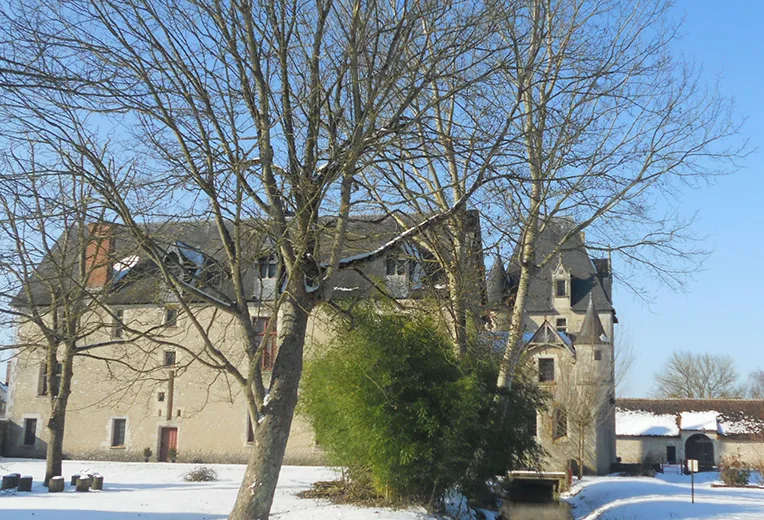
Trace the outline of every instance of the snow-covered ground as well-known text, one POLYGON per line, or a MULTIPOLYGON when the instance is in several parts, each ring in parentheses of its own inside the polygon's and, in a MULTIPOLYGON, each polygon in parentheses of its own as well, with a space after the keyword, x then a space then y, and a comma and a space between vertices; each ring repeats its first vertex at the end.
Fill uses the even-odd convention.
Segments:
MULTIPOLYGON (((208 465, 217 470, 219 481, 207 483, 186 483, 181 477, 196 464, 123 463, 84 461, 64 461, 63 471, 67 484, 65 493, 48 493, 41 483, 45 471, 44 461, 37 460, 0 458, 0 475, 12 472, 34 476, 33 493, 10 493, 0 490, 0 520, 62 520, 66 519, 87 520, 206 520, 226 518, 234 502, 245 468, 240 465, 208 465), (103 492, 76 493, 67 483, 70 475, 82 472, 99 472, 105 477, 103 492)), ((333 505, 326 501, 296 498, 296 493, 309 488, 313 481, 335 479, 335 473, 329 468, 287 466, 282 469, 272 511, 271 518, 279 520, 420 520, 430 518, 422 509, 399 510, 333 505)))
MULTIPOLYGON (((185 483, 181 477, 196 465, 177 464, 64 461, 64 476, 82 472, 98 472, 105 476, 105 490, 101 492, 75 493, 67 483, 65 493, 48 493, 40 482, 44 472, 44 462, 39 460, 0 459, 0 474, 15 472, 35 477, 33 493, 0 492, 0 520, 62 520, 66 519, 87 520, 209 520, 226 518, 235 499, 244 468, 239 465, 211 465, 218 473, 219 481, 207 483, 185 483)), ((742 520, 764 519, 764 489, 711 488, 711 483, 718 481, 718 473, 696 474, 696 504, 690 503, 690 477, 677 474, 660 475, 656 478, 620 477, 593 477, 576 484, 565 500, 571 504, 573 515, 577 520, 687 519, 742 520)), ((271 517, 276 520, 434 520, 421 509, 396 510, 333 505, 325 501, 296 498, 296 493, 309 488, 313 481, 334 479, 337 475, 329 468, 286 466, 282 470, 271 517)))
MULTIPOLYGON (((711 483, 718 483, 718 473, 713 472, 695 474, 695 504, 691 503, 691 476, 676 474, 659 474, 656 478, 640 477, 592 477, 574 485, 569 497, 565 498, 571 505, 575 520, 677 519, 754 520, 764 519, 764 489, 714 488, 711 483)), ((759 480, 752 477, 752 484, 759 480)))

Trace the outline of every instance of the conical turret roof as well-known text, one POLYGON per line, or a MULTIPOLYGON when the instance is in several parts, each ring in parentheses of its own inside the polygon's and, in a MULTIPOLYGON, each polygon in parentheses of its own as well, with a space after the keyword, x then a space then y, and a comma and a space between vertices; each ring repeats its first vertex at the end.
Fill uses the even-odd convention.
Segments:
POLYGON ((487 281, 487 296, 489 305, 494 306, 504 304, 506 299, 507 274, 500 256, 496 255, 493 265, 488 274, 487 281))
POLYGON ((588 306, 581 329, 576 337, 576 343, 589 345, 600 344, 609 342, 605 331, 594 305, 593 299, 590 297, 588 306))

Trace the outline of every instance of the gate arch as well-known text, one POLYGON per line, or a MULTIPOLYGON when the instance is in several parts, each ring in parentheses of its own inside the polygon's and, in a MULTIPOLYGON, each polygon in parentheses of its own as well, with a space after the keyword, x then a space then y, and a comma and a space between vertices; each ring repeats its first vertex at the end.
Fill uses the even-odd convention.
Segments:
POLYGON ((685 459, 698 459, 699 470, 707 470, 713 468, 714 464, 714 447, 712 439, 703 434, 694 434, 688 438, 685 444, 685 459))

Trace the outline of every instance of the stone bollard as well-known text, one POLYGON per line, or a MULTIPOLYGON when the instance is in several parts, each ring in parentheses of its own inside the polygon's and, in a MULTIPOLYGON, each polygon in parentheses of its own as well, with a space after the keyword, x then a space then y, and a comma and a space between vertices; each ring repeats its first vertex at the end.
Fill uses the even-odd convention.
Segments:
POLYGON ((70 484, 71 486, 75 486, 77 484, 77 480, 80 478, 80 474, 73 474, 71 477, 70 484))
POLYGON ((64 490, 65 480, 63 476, 54 476, 49 480, 48 489, 49 492, 63 492, 64 490))
POLYGON ((19 482, 20 474, 16 473, 12 473, 6 475, 2 477, 2 482, 1 489, 9 489, 17 487, 19 482))
POLYGON ((22 476, 19 480, 17 491, 20 492, 31 492, 32 490, 33 476, 22 476))
POLYGON ((102 475, 98 474, 94 474, 92 478, 91 485, 91 489, 94 490, 99 490, 99 491, 103 490, 103 482, 104 478, 102 475))
POLYGON ((88 476, 82 476, 77 480, 76 487, 76 491, 81 492, 88 492, 90 488, 91 480, 88 476))

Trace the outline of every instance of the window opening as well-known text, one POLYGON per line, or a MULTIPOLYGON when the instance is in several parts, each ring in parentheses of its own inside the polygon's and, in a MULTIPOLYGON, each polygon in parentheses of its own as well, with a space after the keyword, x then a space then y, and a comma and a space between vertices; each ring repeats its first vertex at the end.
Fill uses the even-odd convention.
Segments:
POLYGON ((554 358, 539 358, 539 382, 549 382, 554 381, 555 377, 554 358))
POLYGON ((253 317, 253 325, 255 332, 257 342, 256 347, 259 347, 265 339, 262 352, 261 363, 262 368, 266 370, 272 369, 277 355, 277 327, 273 327, 266 337, 266 333, 270 323, 270 317, 253 317))
POLYGON ((35 444, 36 436, 36 431, 37 419, 32 418, 28 418, 24 420, 24 442, 23 440, 25 446, 32 446, 35 444))
POLYGON ((119 419, 113 419, 112 426, 112 438, 111 447, 119 447, 124 446, 125 442, 126 419, 123 418, 119 419))

